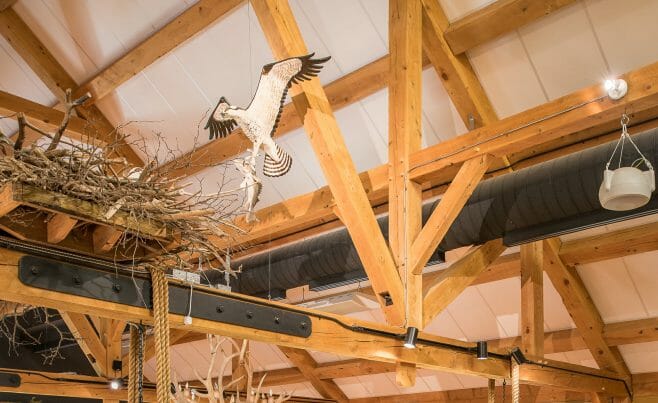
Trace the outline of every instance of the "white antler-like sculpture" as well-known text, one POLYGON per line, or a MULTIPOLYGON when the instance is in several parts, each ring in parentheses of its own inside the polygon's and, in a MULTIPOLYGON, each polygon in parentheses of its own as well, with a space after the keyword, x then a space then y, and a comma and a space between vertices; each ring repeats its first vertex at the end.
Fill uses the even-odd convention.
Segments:
MULTIPOLYGON (((197 378, 205 388, 205 393, 189 388, 187 382, 184 387, 178 383, 174 374, 175 391, 171 396, 171 401, 177 403, 190 403, 205 399, 208 403, 282 403, 290 399, 292 395, 288 393, 274 397, 271 392, 268 396, 260 392, 266 373, 260 380, 257 387, 253 387, 253 371, 248 354, 248 343, 246 339, 240 347, 233 339, 223 338, 213 335, 208 335, 208 341, 210 348, 210 362, 206 377, 202 377, 195 369, 194 371, 197 378), (234 358, 238 358, 238 366, 244 368, 246 376, 246 396, 243 402, 239 384, 243 381, 245 376, 234 379, 226 385, 222 384, 223 375, 228 365, 234 358), (236 352, 223 358, 220 365, 218 381, 213 384, 212 376, 218 351, 223 343, 229 339, 235 348, 236 352), (235 394, 231 394, 227 402, 224 393, 234 386, 236 387, 235 394)), ((238 368, 232 368, 234 372, 238 368)))

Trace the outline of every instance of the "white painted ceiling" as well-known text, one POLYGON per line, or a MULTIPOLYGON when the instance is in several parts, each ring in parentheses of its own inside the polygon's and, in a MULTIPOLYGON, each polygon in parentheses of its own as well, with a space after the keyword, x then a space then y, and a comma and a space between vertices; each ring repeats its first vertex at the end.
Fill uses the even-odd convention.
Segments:
MULTIPOLYGON (((601 80, 658 61, 658 25, 654 21, 658 11, 657 0, 588 0, 575 3, 539 21, 468 52, 468 56, 499 117, 507 117, 601 80)), ((136 135, 152 140, 157 132, 184 151, 192 148, 196 135, 203 144, 207 134, 198 132, 199 123, 221 95, 238 105, 249 103, 262 65, 273 59, 252 9, 244 5, 144 70, 97 104, 116 126, 133 121, 127 128, 136 135)), ((14 8, 78 83, 83 83, 195 2, 191 0, 20 0, 14 8)), ((309 49, 333 57, 319 76, 324 85, 387 54, 387 0, 289 0, 309 49)), ((605 322, 609 322, 658 316, 658 277, 655 266, 658 251, 577 267, 605 322)), ((470 287, 427 328, 429 332, 470 341, 519 335, 520 300, 519 278, 470 287)), ((387 90, 383 90, 335 113, 344 137, 359 172, 387 162, 387 90)), ((325 180, 303 130, 296 130, 278 140, 294 157, 292 172, 280 179, 265 178, 260 208, 324 186, 325 180)), ((485 386, 483 379, 422 370, 415 388, 399 389, 392 373, 341 379, 336 381, 350 398, 485 386)), ((423 75, 423 125, 424 145, 431 145, 467 131, 433 70, 428 68, 423 75)), ((0 89, 46 105, 55 105, 56 99, 13 49, 0 37, 0 89)), ((173 347, 172 359, 180 380, 194 378, 193 367, 205 372, 208 358, 206 341, 173 347)), ((658 371, 658 342, 620 347, 628 365, 633 373, 658 371)), ((545 279, 545 330, 552 331, 574 326, 550 281, 545 279)), ((252 356, 257 370, 291 366, 282 353, 272 346, 254 343, 252 356)), ((233 179, 224 187, 238 186, 232 169, 211 168, 196 176, 207 192, 218 187, 217 183, 233 179)), ((487 4, 488 0, 439 0, 451 21, 487 4)), ((576 351, 551 357, 586 365, 596 365, 588 351, 576 351)), ((284 387, 298 395, 319 396, 308 383, 284 387)), ((621 223, 566 237, 571 238, 607 231, 629 224, 621 223)), ((367 320, 382 321, 381 313, 374 311, 355 315, 367 320)), ((0 129, 11 134, 16 127, 9 119, 0 119, 0 129)), ((319 362, 338 360, 336 355, 312 353, 319 362)), ((145 374, 153 375, 153 363, 148 363, 145 374)))

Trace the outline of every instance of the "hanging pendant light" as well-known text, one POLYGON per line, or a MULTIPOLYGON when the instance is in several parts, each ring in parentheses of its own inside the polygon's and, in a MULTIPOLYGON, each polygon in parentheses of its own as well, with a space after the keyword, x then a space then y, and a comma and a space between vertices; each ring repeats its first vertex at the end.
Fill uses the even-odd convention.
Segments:
POLYGON ((404 340, 404 347, 409 349, 413 349, 416 348, 416 344, 418 336, 418 329, 415 327, 408 327, 406 333, 404 340))
POLYGON ((614 211, 623 211, 632 210, 643 206, 648 203, 655 188, 655 175, 652 165, 635 144, 628 133, 627 126, 629 119, 625 113, 621 119, 622 129, 622 134, 604 170, 604 178, 599 190, 599 199, 602 206, 606 209, 614 211), (624 148, 626 141, 631 144, 639 156, 629 167, 621 167, 624 148), (618 149, 620 150, 618 169, 611 170, 610 165, 618 149), (648 170, 642 171, 638 167, 644 164, 648 170))

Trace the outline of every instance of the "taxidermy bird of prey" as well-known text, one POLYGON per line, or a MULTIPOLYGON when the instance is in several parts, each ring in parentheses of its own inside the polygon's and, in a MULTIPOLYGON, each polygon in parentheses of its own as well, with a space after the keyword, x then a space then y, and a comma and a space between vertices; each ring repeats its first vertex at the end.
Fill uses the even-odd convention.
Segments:
POLYGON ((265 65, 262 70, 261 75, 256 92, 249 106, 245 109, 232 105, 222 96, 205 126, 210 132, 210 139, 226 137, 238 125, 253 144, 252 159, 252 164, 255 164, 255 159, 261 147, 265 153, 265 158, 263 171, 266 176, 275 177, 282 176, 290 170, 292 163, 292 159, 272 138, 278 124, 288 89, 292 84, 307 80, 318 75, 323 65, 331 57, 313 59, 314 53, 305 56, 295 57, 265 65))

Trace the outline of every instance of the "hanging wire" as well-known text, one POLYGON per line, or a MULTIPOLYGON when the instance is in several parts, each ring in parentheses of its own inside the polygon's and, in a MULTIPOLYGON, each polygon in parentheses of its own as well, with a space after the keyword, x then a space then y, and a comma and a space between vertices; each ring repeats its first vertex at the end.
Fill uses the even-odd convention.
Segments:
POLYGON ((630 165, 637 168, 643 162, 651 171, 653 168, 650 162, 639 149, 635 143, 629 135, 627 126, 630 121, 629 116, 624 112, 621 119, 622 132, 618 141, 606 165, 606 170, 608 170, 618 149, 620 150, 618 165, 618 168, 621 168, 625 142, 628 141, 640 156, 640 157, 633 161, 634 162, 630 165))

